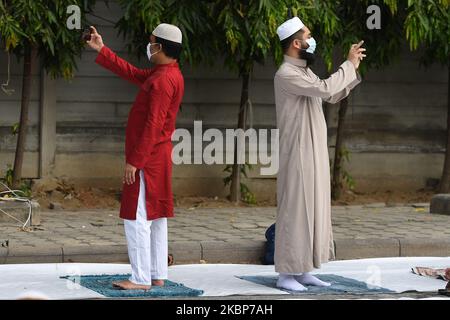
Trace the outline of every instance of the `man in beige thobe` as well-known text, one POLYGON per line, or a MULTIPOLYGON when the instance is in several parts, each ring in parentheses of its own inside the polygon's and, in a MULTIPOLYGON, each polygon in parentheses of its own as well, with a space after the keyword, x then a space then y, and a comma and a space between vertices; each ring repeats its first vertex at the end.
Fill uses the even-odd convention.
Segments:
POLYGON ((361 80, 356 70, 365 55, 360 43, 351 47, 347 60, 328 79, 320 80, 308 66, 314 59, 315 40, 311 37, 311 33, 297 16, 282 24, 277 30, 284 53, 284 62, 277 71, 274 81, 277 121, 279 132, 279 149, 280 163, 277 182, 277 214, 275 238, 275 269, 280 275, 276 286, 284 289, 298 291, 307 290, 306 285, 329 286, 330 284, 322 281, 308 273, 334 258, 334 250, 331 219, 330 173, 327 139, 327 128, 322 108, 322 100, 331 103, 335 103, 346 97, 349 93, 361 80))

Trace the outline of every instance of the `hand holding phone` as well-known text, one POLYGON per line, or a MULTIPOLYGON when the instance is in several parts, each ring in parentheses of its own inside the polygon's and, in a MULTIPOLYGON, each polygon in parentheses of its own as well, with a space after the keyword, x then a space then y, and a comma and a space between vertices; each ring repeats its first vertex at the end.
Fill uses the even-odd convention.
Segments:
POLYGON ((358 69, 360 63, 366 56, 367 55, 363 53, 367 50, 365 48, 361 48, 365 40, 361 40, 358 44, 353 44, 350 49, 348 54, 348 58, 347 59, 351 61, 356 69, 358 69))
POLYGON ((95 28, 96 27, 90 26, 89 29, 89 34, 86 33, 86 38, 85 40, 88 45, 95 50, 99 52, 102 48, 104 46, 101 35, 99 34, 95 28))

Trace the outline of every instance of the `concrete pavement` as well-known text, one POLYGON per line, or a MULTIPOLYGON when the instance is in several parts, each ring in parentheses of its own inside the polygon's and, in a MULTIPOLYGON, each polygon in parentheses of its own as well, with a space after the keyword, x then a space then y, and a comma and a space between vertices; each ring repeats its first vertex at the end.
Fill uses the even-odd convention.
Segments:
MULTIPOLYGON (((429 204, 402 205, 386 207, 384 203, 355 206, 332 206, 333 227, 337 260, 378 257, 417 256, 450 256, 450 215, 429 214, 429 204)), ((102 210, 89 210, 75 211, 52 210, 40 212, 41 224, 29 232, 22 231, 14 221, 0 223, 0 263, 97 262, 128 262, 127 252, 122 220, 118 218, 118 211, 102 210)), ((265 243, 264 232, 275 221, 276 207, 236 207, 234 208, 206 208, 176 209, 176 217, 169 220, 169 252, 173 254, 176 264, 191 263, 261 263, 264 253, 265 243)))

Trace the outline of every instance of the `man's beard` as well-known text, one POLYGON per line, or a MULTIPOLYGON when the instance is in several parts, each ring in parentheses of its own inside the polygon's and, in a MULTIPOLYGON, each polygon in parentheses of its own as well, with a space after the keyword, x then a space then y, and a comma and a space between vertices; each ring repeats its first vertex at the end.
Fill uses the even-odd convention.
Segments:
POLYGON ((315 60, 315 55, 312 53, 307 52, 306 50, 302 49, 299 53, 299 58, 307 61, 307 66, 313 65, 315 60))

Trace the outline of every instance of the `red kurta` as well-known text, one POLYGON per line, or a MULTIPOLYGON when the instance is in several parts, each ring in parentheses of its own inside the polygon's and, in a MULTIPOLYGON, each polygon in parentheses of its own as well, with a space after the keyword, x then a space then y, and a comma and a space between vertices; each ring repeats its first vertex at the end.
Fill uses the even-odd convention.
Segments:
POLYGON ((139 69, 119 57, 108 48, 104 46, 99 53, 95 61, 102 66, 123 78, 139 86, 139 90, 134 103, 129 113, 126 131, 126 139, 125 146, 126 162, 136 167, 135 183, 131 185, 123 184, 123 189, 121 202, 120 217, 124 219, 135 220, 139 193, 140 178, 139 169, 143 169, 145 177, 147 217, 149 221, 164 217, 173 217, 173 198, 171 186, 172 162, 171 156, 172 150, 171 136, 175 129, 176 116, 184 93, 184 80, 177 63, 158 65, 150 69, 139 69))

